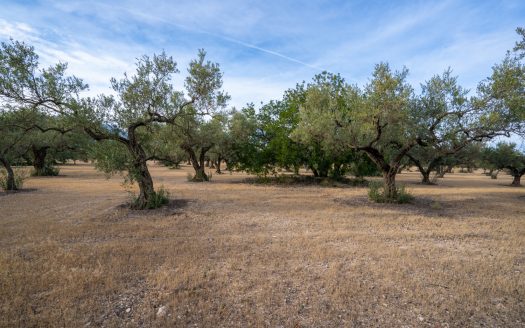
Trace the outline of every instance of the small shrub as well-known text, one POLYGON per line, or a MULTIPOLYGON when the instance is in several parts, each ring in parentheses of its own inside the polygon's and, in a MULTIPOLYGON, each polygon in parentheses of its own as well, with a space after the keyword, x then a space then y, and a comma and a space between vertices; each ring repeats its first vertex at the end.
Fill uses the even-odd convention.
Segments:
MULTIPOLYGON (((27 179, 28 175, 28 174, 27 170, 19 169, 14 169, 14 178, 16 190, 22 188, 25 179, 27 179)), ((3 190, 7 190, 7 172, 5 169, 1 169, 3 170, 0 170, 0 186, 3 190)))
POLYGON ((407 191, 404 185, 401 185, 401 186, 397 188, 397 203, 401 204, 410 203, 414 198, 414 196, 407 191))
POLYGON ((443 209, 443 208, 442 204, 436 201, 434 201, 430 204, 430 208, 434 210, 439 210, 443 209))
POLYGON ((385 196, 384 183, 376 181, 370 181, 369 184, 369 188, 368 195, 369 199, 375 202, 380 203, 396 203, 401 204, 408 203, 412 201, 414 197, 407 191, 404 185, 397 187, 397 192, 395 198, 390 198, 385 196))
POLYGON ((369 184, 369 188, 368 195, 369 199, 375 202, 382 202, 383 196, 383 191, 382 193, 383 185, 383 184, 379 182, 375 181, 370 181, 369 184))
MULTIPOLYGON (((146 209, 153 209, 158 208, 169 203, 169 199, 170 193, 165 188, 161 186, 158 190, 151 195, 149 201, 146 205, 146 209)), ((136 205, 138 200, 137 194, 129 192, 130 198, 131 207, 136 209, 136 205)))
POLYGON ((169 191, 167 191, 164 187, 160 187, 151 197, 150 200, 147 205, 147 208, 150 209, 158 208, 169 203, 169 191))
POLYGON ((57 167, 52 165, 45 165, 43 168, 38 170, 34 169, 32 170, 31 175, 34 176, 58 176, 60 171, 61 170, 57 167))

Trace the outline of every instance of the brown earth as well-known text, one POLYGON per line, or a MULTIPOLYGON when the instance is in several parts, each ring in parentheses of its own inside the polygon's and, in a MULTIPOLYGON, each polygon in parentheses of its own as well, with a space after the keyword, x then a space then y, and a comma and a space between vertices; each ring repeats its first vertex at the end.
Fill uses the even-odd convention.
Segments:
POLYGON ((87 164, 61 167, 61 177, 29 178, 22 192, 0 195, 0 326, 129 327, 141 326, 242 327, 252 326, 297 327, 381 326, 388 327, 451 327, 480 326, 525 327, 525 188, 509 188, 510 178, 501 174, 497 181, 480 174, 449 174, 435 186, 419 186, 417 173, 402 173, 399 178, 417 198, 412 205, 387 205, 370 203, 363 187, 273 186, 242 183, 244 173, 214 175, 210 183, 192 183, 185 181, 190 168, 174 170, 152 165, 156 186, 164 185, 174 199, 169 206, 151 211, 132 211, 122 206, 128 197, 118 177, 107 180, 87 164))

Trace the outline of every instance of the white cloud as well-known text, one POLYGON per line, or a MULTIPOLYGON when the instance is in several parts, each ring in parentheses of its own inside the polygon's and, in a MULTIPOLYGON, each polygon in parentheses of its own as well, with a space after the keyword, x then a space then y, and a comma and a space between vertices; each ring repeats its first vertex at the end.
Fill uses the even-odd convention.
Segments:
POLYGON ((20 40, 33 41, 37 38, 37 34, 35 30, 25 23, 19 22, 11 23, 3 19, 0 19, 0 38, 8 39, 11 38, 16 40, 20 40))
POLYGON ((286 89, 296 86, 294 81, 286 82, 282 80, 272 80, 265 78, 253 78, 238 76, 226 76, 224 79, 224 87, 230 94, 232 98, 229 104, 232 107, 239 109, 243 107, 248 103, 253 103, 257 105, 261 102, 267 102, 274 99, 280 99, 286 89))
MULTIPOLYGON (((92 87, 91 93, 109 92, 109 77, 120 77, 124 71, 133 72, 136 57, 164 49, 177 60, 182 73, 175 80, 176 87, 181 88, 186 71, 185 66, 201 46, 207 49, 211 60, 218 61, 225 72, 224 87, 232 96, 232 105, 241 106, 248 102, 265 101, 281 97, 284 90, 324 69, 339 72, 350 82, 362 84, 368 79, 375 63, 387 59, 396 69, 406 65, 411 70, 410 80, 417 84, 450 66, 468 86, 488 74, 492 65, 504 55, 505 50, 512 46, 513 31, 507 28, 516 20, 499 20, 486 9, 492 7, 485 2, 475 6, 463 1, 423 2, 393 2, 381 5, 366 1, 338 4, 311 2, 294 3, 285 1, 249 2, 238 0, 228 0, 217 2, 202 0, 169 2, 129 0, 101 1, 45 1, 25 7, 15 2, 7 2, 4 14, 0 13, 0 39, 14 38, 27 41, 35 46, 44 64, 67 61, 71 72, 86 80, 92 87)), ((506 0, 506 6, 514 11, 523 7, 518 1, 506 0)))

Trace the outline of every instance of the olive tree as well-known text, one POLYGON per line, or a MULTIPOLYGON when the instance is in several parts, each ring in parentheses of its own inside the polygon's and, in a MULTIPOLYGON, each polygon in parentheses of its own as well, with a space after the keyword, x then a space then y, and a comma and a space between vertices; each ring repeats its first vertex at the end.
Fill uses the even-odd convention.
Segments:
POLYGON ((479 100, 484 106, 491 107, 496 114, 493 119, 503 122, 507 125, 506 130, 510 133, 514 133, 522 136, 525 135, 525 66, 523 60, 525 57, 525 30, 518 27, 517 32, 522 37, 521 41, 517 42, 513 52, 508 51, 502 62, 493 66, 491 75, 479 84, 478 89, 479 100))
POLYGON ((450 76, 450 71, 446 71, 443 75, 432 78, 423 88, 422 95, 415 95, 413 89, 406 81, 408 70, 392 71, 388 64, 383 63, 376 66, 370 81, 363 89, 353 85, 343 85, 343 96, 334 96, 328 88, 320 89, 316 88, 308 90, 305 104, 301 109, 302 120, 300 124, 319 126, 318 130, 334 131, 330 134, 335 138, 335 143, 366 153, 382 173, 384 182, 384 195, 387 200, 395 200, 398 192, 395 184, 396 176, 408 155, 415 147, 425 147, 452 139, 479 140, 497 135, 501 128, 487 107, 479 106, 477 102, 466 100, 462 89, 456 88, 455 79, 450 76), (456 98, 452 107, 448 98, 456 98))
POLYGON ((3 141, 2 162, 8 173, 8 188, 13 188, 12 170, 8 163, 8 149, 12 158, 14 149, 18 148, 18 155, 26 152, 30 149, 29 134, 40 133, 46 133, 50 131, 63 133, 63 128, 59 126, 40 125, 40 121, 36 119, 40 113, 59 112, 72 105, 78 103, 80 92, 88 88, 78 77, 66 76, 67 64, 61 63, 45 68, 40 68, 37 54, 35 53, 34 48, 21 42, 11 40, 10 42, 0 42, 0 108, 2 116, 3 141))
POLYGON ((217 64, 205 60, 205 52, 200 50, 197 59, 190 62, 185 83, 185 92, 175 90, 171 82, 173 75, 179 72, 175 61, 164 53, 152 57, 144 56, 138 60, 135 74, 131 76, 126 75, 120 80, 113 78, 110 83, 117 96, 102 95, 95 99, 88 99, 78 108, 68 113, 79 119, 86 132, 97 141, 110 141, 111 147, 99 149, 96 153, 98 158, 106 162, 98 167, 111 174, 120 171, 127 172, 128 180, 137 182, 140 191, 133 206, 139 209, 153 207, 156 197, 152 178, 146 162, 157 158, 156 154, 147 153, 154 138, 153 129, 156 124, 168 124, 182 130, 181 118, 208 115, 218 107, 223 105, 228 97, 220 89, 222 85, 222 74, 217 64), (110 154, 120 147, 121 156, 113 157, 102 150, 107 149, 110 154))
POLYGON ((315 176, 325 177, 331 175, 336 178, 344 175, 345 167, 352 158, 354 150, 343 140, 344 134, 339 133, 338 124, 338 115, 345 109, 347 99, 346 94, 348 87, 340 75, 324 72, 315 76, 312 83, 307 84, 305 95, 305 100, 300 106, 299 122, 291 134, 293 140, 302 145, 307 153, 309 165, 315 176))
POLYGON ((472 119, 476 116, 475 111, 472 107, 467 96, 469 92, 457 84, 457 77, 451 76, 451 70, 447 69, 442 75, 435 76, 421 86, 421 95, 415 100, 417 113, 418 126, 431 128, 427 131, 421 130, 429 134, 420 139, 425 142, 418 144, 407 153, 408 157, 421 173, 423 184, 431 184, 430 176, 431 172, 440 170, 444 164, 449 164, 454 157, 460 153, 472 143, 482 141, 497 131, 488 132, 475 125, 469 124, 468 119, 469 115, 474 115, 472 119), (442 117, 437 125, 433 127, 435 119, 442 117))
POLYGON ((301 108, 301 121, 299 126, 314 126, 317 131, 329 131, 333 140, 332 144, 365 152, 381 171, 384 177, 386 194, 388 198, 394 198, 397 192, 395 185, 395 177, 403 159, 408 151, 417 144, 423 142, 413 134, 415 130, 415 120, 411 120, 413 92, 411 87, 404 81, 408 71, 392 72, 387 64, 379 64, 376 68, 370 83, 362 90, 356 86, 348 85, 343 80, 336 95, 327 87, 308 89, 305 103, 301 108))
POLYGON ((64 162, 70 159, 86 158, 86 152, 92 140, 79 127, 75 127, 63 117, 55 115, 50 115, 40 112, 34 112, 24 142, 27 146, 30 160, 33 167, 32 175, 41 176, 58 175, 58 169, 54 166, 58 161, 64 162))
POLYGON ((173 137, 172 148, 179 147, 185 151, 190 162, 195 172, 192 181, 199 182, 208 181, 209 177, 205 170, 205 162, 211 150, 217 147, 222 140, 224 133, 225 115, 218 113, 206 121, 201 116, 194 115, 181 116, 176 125, 171 127, 173 137))
POLYGON ((516 144, 512 143, 505 143, 501 142, 496 145, 496 147, 490 148, 485 152, 485 160, 489 162, 494 169, 501 170, 505 170, 513 177, 512 186, 521 186, 521 178, 525 173, 525 154, 517 149, 516 144))
POLYGON ((27 130, 19 123, 25 121, 21 112, 1 111, 0 113, 0 132, 1 136, 0 141, 0 163, 5 170, 5 182, 2 187, 7 191, 17 190, 19 186, 17 185, 15 177, 15 172, 11 164, 27 152, 28 148, 27 144, 25 143, 27 130))

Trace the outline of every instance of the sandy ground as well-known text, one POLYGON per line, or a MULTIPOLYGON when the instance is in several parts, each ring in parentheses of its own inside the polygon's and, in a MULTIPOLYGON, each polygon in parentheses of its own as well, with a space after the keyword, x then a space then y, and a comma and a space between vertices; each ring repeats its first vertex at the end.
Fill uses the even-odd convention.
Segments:
POLYGON ((242 173, 214 175, 210 183, 187 183, 188 166, 178 171, 152 165, 156 186, 164 185, 174 199, 168 207, 152 211, 133 211, 121 206, 129 198, 118 177, 108 180, 89 165, 63 166, 59 177, 30 178, 23 187, 27 190, 13 194, 0 193, 0 326, 128 327, 143 326, 220 327, 330 327, 353 326, 416 327, 525 327, 525 188, 509 188, 510 178, 501 174, 497 181, 480 174, 449 174, 435 186, 419 186, 417 173, 402 173, 399 178, 417 198, 413 204, 401 205, 372 204, 367 200, 365 187, 337 188, 313 186, 272 186, 243 183, 242 173))

